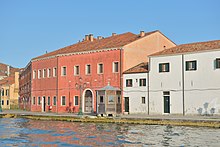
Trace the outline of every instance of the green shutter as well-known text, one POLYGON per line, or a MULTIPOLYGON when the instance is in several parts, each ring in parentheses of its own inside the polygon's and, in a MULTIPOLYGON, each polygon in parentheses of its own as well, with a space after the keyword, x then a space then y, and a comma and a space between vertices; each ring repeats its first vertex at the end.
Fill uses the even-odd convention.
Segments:
POLYGON ((194 70, 197 70, 197 61, 193 61, 192 64, 194 70))
POLYGON ((215 68, 220 68, 220 59, 217 58, 215 61, 215 68))
POLYGON ((169 63, 167 63, 166 66, 166 71, 169 72, 169 63))
POLYGON ((189 69, 189 63, 190 62, 186 61, 186 71, 190 70, 189 69))
POLYGON ((159 72, 162 72, 162 64, 159 64, 159 72))

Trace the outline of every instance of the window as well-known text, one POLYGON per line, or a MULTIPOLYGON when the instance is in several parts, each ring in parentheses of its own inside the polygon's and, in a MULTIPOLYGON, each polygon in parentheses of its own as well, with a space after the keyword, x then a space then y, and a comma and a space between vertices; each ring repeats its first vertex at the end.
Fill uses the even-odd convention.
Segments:
POLYGON ((89 65, 86 65, 86 73, 87 75, 91 74, 91 65, 87 64, 89 65))
POLYGON ((43 69, 43 78, 47 77, 46 76, 46 69, 43 69))
POLYGON ((9 96, 9 89, 6 89, 6 96, 9 96))
POLYGON ((119 72, 119 62, 113 62, 113 72, 115 73, 119 72))
POLYGON ((109 95, 108 98, 108 103, 114 103, 114 96, 113 95, 109 95))
POLYGON ((61 99, 61 105, 64 106, 66 105, 66 100, 65 96, 62 96, 61 99))
POLYGON ((53 105, 56 106, 56 102, 57 102, 56 96, 54 96, 53 99, 53 105))
POLYGON ((9 104, 9 100, 7 100, 7 107, 9 104))
POLYGON ((1 96, 4 96, 4 89, 1 89, 1 96))
POLYGON ((79 67, 80 66, 74 66, 74 75, 79 75, 80 70, 79 67))
POLYGON ((60 75, 65 76, 66 76, 66 67, 62 67, 62 74, 60 75))
POLYGON ((220 58, 216 58, 215 63, 215 69, 219 69, 220 67, 220 58))
POLYGON ((51 104, 50 96, 49 98, 48 96, 48 100, 47 103, 48 101, 48 106, 52 105, 51 104))
POLYGON ((186 61, 186 71, 198 70, 197 69, 197 64, 196 60, 194 61, 186 61))
POLYGON ((37 78, 36 77, 36 70, 34 70, 33 73, 33 79, 37 78))
POLYGON ((47 69, 47 76, 48 78, 51 77, 51 69, 47 69))
POLYGON ((32 100, 32 104, 35 105, 35 97, 33 97, 32 100))
POLYGON ((41 77, 41 70, 38 70, 38 79, 42 78, 41 77))
POLYGON ((38 97, 38 105, 40 105, 41 104, 40 97, 38 97))
POLYGON ((146 86, 146 79, 139 79, 139 86, 146 86))
POLYGON ((4 105, 4 100, 2 100, 2 105, 4 105))
POLYGON ((118 98, 118 103, 121 103, 121 99, 119 95, 118 98))
POLYGON ((78 99, 79 101, 78 96, 75 96, 74 101, 74 105, 77 106, 78 106, 78 99))
POLYGON ((100 103, 103 103, 104 101, 104 97, 102 96, 100 96, 100 103))
POLYGON ((132 87, 132 79, 126 79, 126 87, 132 87))
POLYGON ((145 104, 145 97, 141 97, 142 101, 142 104, 145 104))
POLYGON ((102 64, 98 64, 98 74, 102 74, 103 72, 103 64, 101 63, 102 64))
POLYGON ((170 95, 170 91, 165 91, 164 90, 163 95, 170 95))
POLYGON ((55 66, 53 69, 53 77, 56 77, 57 75, 57 68, 55 66))
POLYGON ((160 63, 159 66, 159 72, 169 72, 169 63, 160 63))

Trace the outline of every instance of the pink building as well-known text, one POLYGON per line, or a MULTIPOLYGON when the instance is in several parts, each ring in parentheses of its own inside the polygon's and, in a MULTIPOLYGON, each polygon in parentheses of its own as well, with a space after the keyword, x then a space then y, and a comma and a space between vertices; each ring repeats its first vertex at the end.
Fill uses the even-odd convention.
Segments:
MULTIPOLYGON (((112 36, 106 38, 100 37, 94 38, 93 35, 86 35, 83 41, 40 56, 31 60, 32 71, 31 100, 32 98, 31 107, 31 111, 39 111, 46 112, 44 111, 61 112, 79 112, 80 106, 83 113, 90 113, 94 112, 96 113, 100 103, 108 103, 110 98, 100 95, 97 99, 97 90, 101 89, 109 84, 114 88, 122 90, 122 72, 141 62, 146 61, 148 55, 162 50, 166 47, 168 48, 176 45, 166 37, 159 31, 155 31, 147 33, 141 31, 140 34, 126 33, 117 35, 113 32, 112 36)), ((117 107, 117 113, 123 113, 124 109, 124 102, 123 97, 117 97, 117 103, 122 107, 117 107)))

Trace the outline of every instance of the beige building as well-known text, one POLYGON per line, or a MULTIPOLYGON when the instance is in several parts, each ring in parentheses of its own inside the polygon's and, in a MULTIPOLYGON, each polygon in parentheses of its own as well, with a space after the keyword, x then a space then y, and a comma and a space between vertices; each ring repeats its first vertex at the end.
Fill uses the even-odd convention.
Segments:
POLYGON ((19 76, 19 72, 15 72, 14 75, 12 75, 8 77, 7 77, 0 81, 1 95, 1 101, 2 109, 11 109, 18 108, 18 102, 19 94, 18 96, 19 86, 18 78, 19 76))

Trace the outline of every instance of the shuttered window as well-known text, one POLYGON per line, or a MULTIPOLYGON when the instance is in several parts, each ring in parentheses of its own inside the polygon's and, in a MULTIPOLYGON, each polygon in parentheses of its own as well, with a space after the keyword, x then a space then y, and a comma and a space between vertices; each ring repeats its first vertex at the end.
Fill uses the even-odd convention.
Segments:
POLYGON ((159 66, 159 72, 169 72, 170 70, 169 63, 160 63, 159 66))
POLYGON ((195 60, 193 61, 186 61, 186 71, 198 70, 197 69, 197 61, 195 60))
POLYGON ((220 58, 217 58, 215 61, 215 68, 218 69, 220 68, 220 58))

